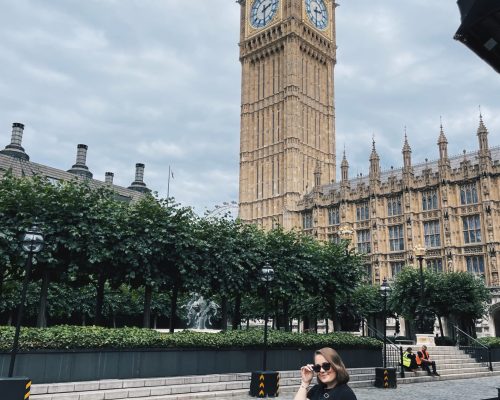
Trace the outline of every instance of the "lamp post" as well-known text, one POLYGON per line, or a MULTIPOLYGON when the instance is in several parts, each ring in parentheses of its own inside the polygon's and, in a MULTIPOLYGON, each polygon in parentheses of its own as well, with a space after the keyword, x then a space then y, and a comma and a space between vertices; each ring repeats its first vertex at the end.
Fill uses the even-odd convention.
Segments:
POLYGON ((418 320, 417 329, 417 333, 424 333, 424 288, 423 265, 423 260, 426 253, 425 247, 420 246, 416 246, 414 249, 415 256, 419 263, 419 279, 420 295, 417 316, 418 320))
POLYGON ((268 325, 268 300, 269 284, 274 278, 274 271, 267 261, 261 271, 261 279, 265 285, 265 300, 264 304, 265 308, 264 323, 264 342, 263 363, 263 371, 267 371, 267 347, 268 325))
POLYGON ((13 376, 15 361, 18 350, 19 335, 22 321, 26 297, 27 290, 32 263, 33 255, 41 251, 43 247, 44 241, 42 234, 36 225, 33 225, 23 236, 21 244, 24 251, 28 252, 28 257, 25 264, 25 274, 23 282, 21 298, 21 302, 19 306, 16 327, 13 346, 11 354, 8 378, 13 376))
POLYGON ((383 344, 384 348, 383 353, 383 368, 385 369, 387 366, 387 357, 386 352, 387 338, 387 297, 390 292, 391 288, 388 284, 386 277, 384 277, 383 282, 380 288, 380 291, 383 297, 384 302, 383 313, 383 319, 384 323, 383 334, 384 335, 383 340, 383 344))

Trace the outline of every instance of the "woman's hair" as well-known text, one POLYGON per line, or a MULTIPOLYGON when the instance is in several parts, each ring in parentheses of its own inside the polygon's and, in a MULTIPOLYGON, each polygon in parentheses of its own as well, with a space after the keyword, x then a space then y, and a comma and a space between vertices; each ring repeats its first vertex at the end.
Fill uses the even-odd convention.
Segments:
MULTIPOLYGON (((336 379, 337 385, 345 384, 349 382, 349 375, 341 358, 337 352, 333 348, 326 347, 319 350, 315 351, 315 355, 322 355, 332 366, 336 373, 336 379)), ((318 382, 322 383, 319 378, 318 376, 318 382)))

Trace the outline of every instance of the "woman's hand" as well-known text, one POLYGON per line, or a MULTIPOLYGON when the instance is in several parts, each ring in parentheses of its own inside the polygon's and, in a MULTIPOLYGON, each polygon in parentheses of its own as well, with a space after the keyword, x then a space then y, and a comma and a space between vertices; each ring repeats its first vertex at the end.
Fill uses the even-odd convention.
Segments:
POLYGON ((302 382, 308 385, 310 384, 314 376, 314 373, 312 369, 312 364, 308 364, 306 365, 301 367, 301 376, 302 382))

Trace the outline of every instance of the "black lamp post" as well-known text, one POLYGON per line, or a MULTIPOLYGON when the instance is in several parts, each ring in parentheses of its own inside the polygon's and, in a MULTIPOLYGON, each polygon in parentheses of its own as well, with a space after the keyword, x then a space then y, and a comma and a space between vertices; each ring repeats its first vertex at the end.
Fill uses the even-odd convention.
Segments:
POLYGON ((423 265, 423 261, 426 251, 425 247, 418 246, 414 248, 415 256, 419 263, 419 279, 420 295, 417 316, 417 322, 418 320, 417 329, 417 333, 425 333, 424 322, 425 315, 424 306, 424 288, 423 265))
POLYGON ((384 277, 382 285, 380 287, 380 291, 383 297, 384 302, 383 313, 383 320, 384 324, 383 333, 384 337, 383 338, 383 347, 384 345, 383 354, 383 368, 385 369, 387 366, 387 355, 386 351, 387 339, 387 297, 391 290, 390 286, 388 284, 386 277, 384 277))
POLYGON ((42 234, 36 225, 33 225, 23 236, 21 244, 24 251, 28 252, 28 257, 25 266, 25 275, 23 281, 21 300, 19 306, 16 327, 13 346, 11 354, 9 370, 9 377, 13 376, 15 361, 18 350, 19 335, 22 321, 26 297, 27 290, 32 263, 33 255, 41 251, 43 247, 44 241, 42 234))
POLYGON ((261 271, 261 279, 265 284, 265 301, 264 330, 264 341, 263 364, 263 371, 267 371, 267 347, 268 325, 268 302, 269 284, 274 278, 274 271, 267 261, 261 271))

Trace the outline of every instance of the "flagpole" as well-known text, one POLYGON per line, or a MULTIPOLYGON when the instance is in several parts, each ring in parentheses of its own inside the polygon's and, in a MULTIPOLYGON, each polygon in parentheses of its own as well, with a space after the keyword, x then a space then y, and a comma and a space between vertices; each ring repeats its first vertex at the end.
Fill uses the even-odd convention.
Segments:
POLYGON ((169 164, 168 176, 167 191, 167 203, 168 205, 169 197, 169 190, 170 184, 171 172, 171 168, 169 164))

